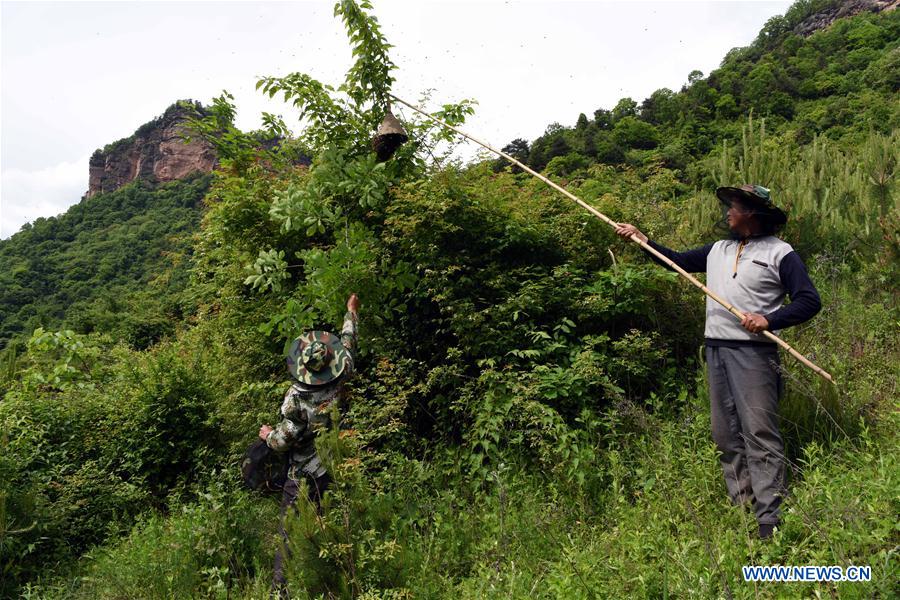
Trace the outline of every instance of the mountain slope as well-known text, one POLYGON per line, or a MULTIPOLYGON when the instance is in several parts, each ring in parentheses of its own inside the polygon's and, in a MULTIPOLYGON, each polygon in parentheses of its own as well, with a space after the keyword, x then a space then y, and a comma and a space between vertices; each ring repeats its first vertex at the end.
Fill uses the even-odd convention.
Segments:
POLYGON ((180 316, 177 295, 187 284, 187 267, 191 249, 191 236, 198 228, 202 211, 202 200, 209 186, 211 174, 198 174, 176 182, 154 184, 140 180, 108 193, 100 193, 72 207, 62 216, 38 219, 0 244, 0 348, 15 336, 28 335, 37 327, 54 328, 66 327, 82 332, 107 331, 139 347, 144 347, 172 329, 172 325, 180 316))
MULTIPOLYGON (((741 138, 740 122, 749 116, 765 117, 770 131, 805 145, 817 134, 852 145, 873 130, 887 134, 900 126, 900 103, 896 102, 900 83, 900 11, 892 9, 893 4, 874 2, 845 3, 828 0, 796 3, 784 17, 772 17, 751 46, 730 50, 719 68, 705 78, 698 70, 689 75, 687 84, 677 93, 663 87, 640 103, 625 97, 612 109, 599 108, 592 117, 580 115, 574 128, 552 124, 544 135, 528 144, 518 139, 508 147, 518 159, 526 159, 532 168, 543 169, 556 159, 551 171, 563 175, 594 162, 640 166, 659 164, 683 171, 691 160, 702 157, 723 141, 741 138), (860 14, 834 20, 844 4, 856 4, 860 14)), ((687 171, 681 175, 695 185, 696 177, 687 171)))

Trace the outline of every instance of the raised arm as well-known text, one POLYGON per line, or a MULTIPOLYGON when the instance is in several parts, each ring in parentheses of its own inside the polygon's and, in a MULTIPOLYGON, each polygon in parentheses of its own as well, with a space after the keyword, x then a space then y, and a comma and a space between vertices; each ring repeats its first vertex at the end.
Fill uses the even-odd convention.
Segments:
MULTIPOLYGON (((683 252, 674 251, 650 240, 633 225, 626 223, 620 223, 615 232, 622 237, 628 239, 634 235, 677 265, 681 268, 690 273, 706 272, 706 265, 707 257, 714 244, 710 244, 694 249, 683 252)), ((656 263, 671 270, 669 266, 654 255, 642 248, 656 263)))
POLYGON ((355 363, 356 358, 358 331, 358 309, 360 304, 357 296, 354 292, 349 298, 347 302, 347 312, 345 315, 341 333, 341 342, 349 351, 355 363))

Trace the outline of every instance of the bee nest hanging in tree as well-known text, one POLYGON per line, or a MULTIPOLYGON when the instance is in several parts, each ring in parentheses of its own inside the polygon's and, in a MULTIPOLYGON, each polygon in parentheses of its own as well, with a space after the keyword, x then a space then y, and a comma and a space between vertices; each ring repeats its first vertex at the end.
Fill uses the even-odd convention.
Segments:
POLYGON ((378 128, 375 136, 372 140, 372 146, 378 158, 379 162, 387 161, 402 144, 409 140, 408 136, 399 121, 393 114, 388 106, 388 111, 378 128))

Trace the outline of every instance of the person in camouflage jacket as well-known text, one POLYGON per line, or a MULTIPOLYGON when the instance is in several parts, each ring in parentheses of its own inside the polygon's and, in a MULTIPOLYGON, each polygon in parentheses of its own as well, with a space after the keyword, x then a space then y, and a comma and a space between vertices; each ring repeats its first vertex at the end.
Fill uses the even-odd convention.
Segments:
MULTIPOLYGON (((288 369, 294 381, 285 394, 281 407, 282 419, 276 427, 260 426, 259 435, 273 451, 289 453, 289 471, 282 495, 280 532, 286 543, 287 538, 284 528, 284 516, 288 507, 294 505, 299 495, 301 477, 306 477, 309 488, 309 499, 317 505, 331 480, 316 451, 315 438, 319 429, 331 427, 330 411, 333 403, 340 403, 344 396, 343 384, 355 370, 359 298, 352 293, 347 302, 347 310, 339 338, 329 332, 319 331, 308 332, 295 339, 286 358, 288 369)), ((273 581, 275 588, 284 589, 283 560, 280 548, 276 553, 273 581)))

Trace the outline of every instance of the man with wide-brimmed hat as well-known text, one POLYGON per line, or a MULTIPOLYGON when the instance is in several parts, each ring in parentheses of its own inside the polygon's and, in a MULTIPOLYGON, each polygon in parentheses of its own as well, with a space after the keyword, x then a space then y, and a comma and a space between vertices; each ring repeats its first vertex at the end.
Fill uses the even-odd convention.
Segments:
MULTIPOLYGON (((287 508, 297 501, 301 478, 306 478, 309 489, 309 499, 318 506, 321 497, 331 480, 316 451, 315 438, 318 431, 331 425, 330 411, 334 403, 343 400, 344 384, 355 368, 359 298, 352 293, 347 302, 347 309, 340 337, 326 331, 308 331, 294 340, 286 356, 287 368, 294 381, 284 396, 281 407, 282 421, 275 427, 262 425, 258 434, 274 451, 290 453, 288 477, 283 489, 280 532, 287 542, 283 521, 287 508)), ((280 548, 276 551, 273 583, 277 588, 284 589, 283 556, 280 548)))
POLYGON ((779 430, 777 409, 782 387, 778 347, 760 332, 769 330, 777 335, 779 330, 808 321, 821 309, 821 301, 802 260, 790 245, 775 236, 787 222, 787 215, 773 203, 768 188, 750 184, 737 187, 719 187, 715 193, 725 207, 729 238, 684 252, 676 252, 651 241, 633 225, 621 222, 615 231, 625 239, 635 235, 688 272, 705 272, 709 289, 743 312, 746 316, 740 322, 726 309, 708 297, 706 306, 705 347, 711 407, 712 435, 721 454, 720 460, 729 497, 735 505, 754 506, 760 538, 769 538, 781 521, 780 507, 785 490, 784 444, 779 430), (786 295, 792 302, 783 306, 786 295))

